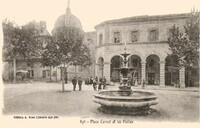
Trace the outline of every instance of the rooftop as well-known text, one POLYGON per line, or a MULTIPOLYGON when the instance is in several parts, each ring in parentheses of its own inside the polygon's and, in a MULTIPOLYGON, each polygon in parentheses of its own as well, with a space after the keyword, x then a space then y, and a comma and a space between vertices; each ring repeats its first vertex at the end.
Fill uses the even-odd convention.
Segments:
POLYGON ((113 24, 120 23, 135 22, 153 21, 167 20, 178 19, 187 19, 189 17, 189 13, 183 13, 181 14, 175 14, 159 15, 153 15, 151 16, 147 15, 137 16, 122 18, 118 19, 110 20, 105 21, 95 26, 95 29, 97 29, 97 28, 106 24, 111 24, 115 23, 113 24))

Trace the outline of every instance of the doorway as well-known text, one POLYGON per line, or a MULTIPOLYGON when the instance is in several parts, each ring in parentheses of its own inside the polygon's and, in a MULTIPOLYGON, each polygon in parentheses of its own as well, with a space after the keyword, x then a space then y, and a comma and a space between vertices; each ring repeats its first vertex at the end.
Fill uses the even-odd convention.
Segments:
POLYGON ((148 73, 148 84, 153 85, 155 84, 155 73, 148 73))

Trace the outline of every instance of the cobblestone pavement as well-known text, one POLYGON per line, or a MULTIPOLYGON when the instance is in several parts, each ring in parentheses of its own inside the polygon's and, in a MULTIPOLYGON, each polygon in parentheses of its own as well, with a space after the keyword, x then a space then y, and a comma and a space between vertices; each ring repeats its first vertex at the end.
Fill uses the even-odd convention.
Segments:
MULTIPOLYGON (((190 92, 189 90, 183 91, 164 89, 147 88, 146 91, 150 91, 155 93, 159 98, 159 104, 155 106, 152 106, 152 110, 154 110, 151 114, 147 115, 142 115, 134 116, 126 115, 126 116, 106 114, 99 111, 100 106, 92 101, 92 94, 97 93, 93 89, 91 85, 82 85, 82 91, 72 91, 72 84, 65 84, 65 88, 66 92, 62 94, 61 89, 62 87, 60 83, 50 83, 32 82, 34 83, 12 84, 4 84, 4 105, 3 114, 6 115, 56 115, 64 117, 72 117, 76 116, 80 117, 109 118, 130 118, 135 120, 166 121, 182 121, 186 122, 191 121, 199 121, 199 91, 193 91, 193 88, 190 92)), ((107 86, 107 90, 115 90, 119 88, 116 86, 107 86)), ((138 87, 133 87, 133 89, 141 89, 138 87)))

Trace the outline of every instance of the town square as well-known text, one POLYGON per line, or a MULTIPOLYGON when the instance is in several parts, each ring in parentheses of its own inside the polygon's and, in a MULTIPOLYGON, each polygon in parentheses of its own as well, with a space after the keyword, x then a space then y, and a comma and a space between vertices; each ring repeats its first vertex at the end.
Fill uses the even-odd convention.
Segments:
MULTIPOLYGON (((78 117, 95 118, 100 119, 105 117, 112 119, 131 119, 137 121, 166 121, 194 122, 199 121, 199 90, 194 88, 187 89, 173 88, 163 88, 150 87, 143 90, 148 91, 153 91, 158 95, 159 99, 159 105, 152 107, 155 111, 148 115, 139 115, 135 116, 127 115, 119 115, 105 114, 98 110, 100 107, 100 105, 96 104, 92 101, 93 95, 96 93, 91 85, 83 85, 83 91, 73 91, 73 87, 72 84, 66 84, 66 93, 60 93, 61 88, 60 83, 48 83, 34 82, 36 83, 20 84, 16 85, 8 84, 4 89, 4 105, 3 114, 8 115, 55 115, 63 117, 78 117)), ((107 89, 117 90, 119 88, 110 86, 112 87, 107 87, 107 89)), ((134 87, 133 90, 141 90, 141 88, 134 87)))
MULTIPOLYGON (((117 8, 118 14, 108 9, 107 12, 111 13, 109 18, 103 18, 102 12, 105 11, 100 5, 105 5, 105 9, 113 4, 105 1, 94 3, 89 0, 85 0, 85 6, 79 6, 82 1, 76 0, 63 0, 55 10, 59 10, 59 14, 50 12, 42 17, 48 17, 52 20, 42 19, 36 20, 30 16, 32 20, 26 19, 25 23, 20 24, 15 18, 4 17, 2 24, 3 35, 2 50, 2 89, 3 93, 2 106, 2 115, 6 117, 12 117, 16 119, 53 119, 79 117, 81 120, 77 122, 82 125, 86 123, 97 124, 111 124, 117 122, 127 124, 131 124, 135 121, 166 122, 176 122, 191 123, 200 121, 199 80, 199 20, 200 14, 198 8, 199 6, 192 2, 180 11, 173 10, 160 13, 146 12, 140 13, 136 13, 132 7, 128 8, 133 11, 128 15, 128 9, 126 13, 119 13, 125 11, 131 1, 124 2, 120 1, 117 8), (84 11, 78 10, 78 5, 80 9, 96 6, 95 10, 102 15, 95 14, 92 18, 89 14, 81 15, 84 11)), ((46 3, 40 11, 45 10, 46 3)), ((37 5, 34 1, 32 4, 37 5)), ((135 9, 138 7, 134 4, 135 9)))

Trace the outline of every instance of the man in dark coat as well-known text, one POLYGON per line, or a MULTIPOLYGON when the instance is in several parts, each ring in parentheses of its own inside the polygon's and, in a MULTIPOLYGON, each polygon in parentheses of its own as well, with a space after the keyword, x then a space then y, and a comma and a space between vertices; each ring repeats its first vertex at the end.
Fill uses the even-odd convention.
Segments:
POLYGON ((104 90, 106 85, 106 80, 105 75, 102 80, 103 88, 104 90))
POLYGON ((85 79, 85 85, 88 85, 89 81, 89 78, 87 76, 85 79))
POLYGON ((142 89, 146 88, 145 87, 146 82, 144 78, 143 81, 142 89))
POLYGON ((95 79, 96 78, 93 78, 93 82, 91 83, 93 83, 93 87, 94 91, 96 91, 96 87, 97 83, 95 79))
POLYGON ((79 91, 81 91, 82 82, 81 77, 79 77, 78 82, 79 87, 79 91))
POLYGON ((75 76, 72 81, 73 87, 74 92, 75 91, 77 82, 77 80, 75 76))
POLYGON ((94 84, 93 83, 93 77, 90 77, 89 82, 90 85, 94 84))
POLYGON ((101 90, 102 88, 102 79, 103 78, 99 77, 99 83, 98 90, 101 90))

